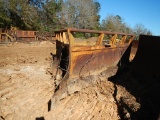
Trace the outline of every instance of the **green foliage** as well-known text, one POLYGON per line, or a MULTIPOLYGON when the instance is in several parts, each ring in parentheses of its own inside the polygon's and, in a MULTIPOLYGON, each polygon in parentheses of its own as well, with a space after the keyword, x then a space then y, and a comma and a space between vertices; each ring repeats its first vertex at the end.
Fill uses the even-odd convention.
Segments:
POLYGON ((55 28, 60 28, 59 18, 59 14, 61 10, 61 5, 63 1, 61 0, 56 0, 58 1, 52 0, 51 0, 46 4, 44 6, 44 11, 43 9, 44 15, 42 19, 44 20, 43 25, 47 27, 48 27, 49 31, 50 31, 55 28))
POLYGON ((75 33, 74 36, 76 38, 83 38, 81 39, 85 38, 85 34, 83 33, 75 33))
POLYGON ((92 1, 94 0, 75 0, 77 1, 71 0, 65 0, 63 4, 62 5, 61 20, 64 24, 65 22, 66 27, 72 27, 86 29, 97 29, 99 25, 99 20, 100 16, 98 15, 100 8, 100 4, 97 2, 92 1))
POLYGON ((7 0, 3 1, 1 0, 0 3, 0 27, 6 28, 6 26, 11 27, 11 25, 20 28, 18 29, 23 29, 40 30, 44 30, 49 31, 55 27, 55 25, 58 25, 58 18, 56 18, 57 13, 61 10, 61 2, 62 0, 40 0, 27 0, 29 1, 21 0, 7 0))
POLYGON ((0 27, 5 28, 12 23, 11 22, 11 21, 7 14, 7 10, 6 10, 4 5, 4 1, 1 0, 0 3, 0 27))
POLYGON ((43 30, 41 31, 52 31, 55 29, 59 29, 67 27, 72 27, 88 29, 99 29, 99 21, 100 17, 98 14, 100 9, 100 5, 97 1, 89 0, 88 1, 84 0, 79 0, 75 1, 71 0, 26 0, 28 1, 22 0, 7 0, 3 1, 1 0, 0 3, 1 10, 0 11, 0 27, 6 27, 6 26, 10 27, 11 25, 19 28, 20 29, 43 30))
POLYGON ((123 20, 119 15, 113 16, 115 15, 110 15, 104 20, 102 20, 101 27, 102 30, 105 30, 113 32, 129 33, 133 33, 132 27, 131 29, 123 20))
MULTIPOLYGON (((20 29, 32 30, 47 31, 51 32, 55 30, 60 29, 67 27, 72 27, 85 29, 100 30, 110 31, 114 32, 131 33, 135 33, 138 39, 139 34, 147 34, 151 35, 152 34, 150 30, 146 29, 142 24, 137 24, 134 29, 130 28, 124 21, 121 16, 117 15, 116 16, 112 15, 107 16, 100 24, 100 17, 99 12, 101 8, 100 3, 96 0, 43 0, 0 0, 0 27, 5 28, 9 28, 12 26, 17 27, 20 29)), ((74 36, 81 37, 85 37, 87 36, 81 33, 78 33, 74 36)), ((92 34, 89 35, 92 36, 96 36, 98 35, 92 34)))

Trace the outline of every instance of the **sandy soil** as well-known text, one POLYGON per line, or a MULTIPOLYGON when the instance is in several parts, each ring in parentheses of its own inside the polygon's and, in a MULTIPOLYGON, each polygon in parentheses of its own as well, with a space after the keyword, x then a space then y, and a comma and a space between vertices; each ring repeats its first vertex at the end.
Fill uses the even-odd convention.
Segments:
POLYGON ((50 54, 55 52, 55 45, 50 42, 47 42, 43 41, 45 42, 28 44, 18 43, 9 44, 9 45, 0 46, 0 107, 0 113, 1 119, 12 120, 28 119, 26 120, 34 119, 38 116, 43 116, 46 112, 44 111, 48 111, 48 107, 47 103, 48 101, 52 96, 54 92, 54 82, 50 73, 51 71, 51 64, 52 58, 50 54))

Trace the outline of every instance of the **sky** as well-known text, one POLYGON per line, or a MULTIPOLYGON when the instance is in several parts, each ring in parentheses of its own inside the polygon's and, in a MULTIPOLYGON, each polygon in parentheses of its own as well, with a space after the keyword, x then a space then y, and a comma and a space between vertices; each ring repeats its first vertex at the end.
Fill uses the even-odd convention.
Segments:
POLYGON ((157 35, 160 36, 160 0, 96 0, 100 3, 101 7, 100 13, 101 19, 101 20, 106 18, 109 15, 117 15, 121 16, 124 21, 128 25, 133 28, 136 24, 143 24, 145 27, 146 28, 151 31, 153 35, 157 35))

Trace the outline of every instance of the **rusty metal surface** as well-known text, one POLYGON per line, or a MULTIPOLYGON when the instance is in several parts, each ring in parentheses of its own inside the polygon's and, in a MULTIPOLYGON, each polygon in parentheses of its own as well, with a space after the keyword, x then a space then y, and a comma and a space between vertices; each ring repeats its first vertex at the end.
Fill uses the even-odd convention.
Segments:
POLYGON ((71 28, 67 28, 69 29, 64 29, 55 31, 55 33, 58 32, 68 32, 66 31, 74 32, 78 32, 91 33, 100 34, 100 33, 113 35, 117 34, 124 35, 133 36, 133 34, 129 34, 116 32, 102 31, 93 30, 83 29, 71 28))
POLYGON ((16 42, 14 41, 27 43, 41 41, 46 40, 50 40, 51 42, 55 42, 55 36, 54 32, 37 31, 29 30, 20 30, 15 27, 11 27, 11 29, 8 29, 0 28, 0 40, 1 44, 3 42, 16 42))
POLYGON ((25 31, 21 30, 17 30, 16 29, 15 34, 17 37, 23 37, 21 38, 25 37, 32 38, 32 37, 36 37, 36 31, 25 31))
POLYGON ((128 46, 127 44, 126 46, 115 48, 103 48, 92 50, 94 49, 85 51, 82 47, 82 49, 78 51, 72 51, 72 56, 71 63, 72 63, 70 71, 70 76, 73 77, 79 77, 96 74, 97 73, 102 70, 107 69, 107 68, 112 66, 116 66, 119 61, 124 53, 128 46))
MULTIPOLYGON (((96 74, 100 71, 112 66, 116 66, 120 60, 126 50, 134 38, 134 34, 130 34, 111 32, 105 31, 85 30, 81 29, 67 28, 69 29, 60 30, 55 32, 56 39, 62 44, 58 44, 62 47, 56 50, 59 55, 60 52, 58 52, 59 51, 63 51, 64 48, 65 50, 65 46, 68 45, 68 53, 66 57, 69 61, 68 63, 68 67, 66 68, 62 67, 63 63, 60 58, 59 60, 59 64, 61 64, 59 68, 60 69, 70 78, 79 77, 96 74), (90 39, 80 40, 80 42, 73 37, 73 32, 77 32, 92 33, 99 34, 96 41, 94 37, 93 41, 96 44, 94 44, 90 41, 93 39, 90 39), (108 45, 104 45, 102 41, 103 41, 104 37, 105 34, 110 35, 112 36, 108 45), (122 35, 122 39, 118 42, 116 41, 120 34, 121 37, 122 35), (85 43, 86 40, 88 44, 85 43), (88 41, 90 42, 92 43, 88 43, 88 41)), ((63 54, 61 54, 62 56, 63 58, 63 54)))
POLYGON ((6 41, 10 41, 11 42, 20 40, 22 41, 25 40, 23 41, 27 40, 25 41, 29 40, 30 41, 37 40, 37 34, 36 36, 37 31, 28 31, 13 29, 15 30, 12 29, 10 30, 5 30, 1 31, 0 35, 1 41, 1 42, 6 41))
POLYGON ((133 39, 132 44, 130 55, 130 60, 131 62, 134 58, 136 54, 138 48, 139 42, 139 40, 134 40, 133 39))
POLYGON ((135 75, 139 76, 150 77, 154 79, 155 77, 155 79, 160 78, 160 60, 159 53, 158 53, 160 50, 160 37, 158 36, 153 36, 141 35, 139 39, 139 43, 137 52, 135 58, 133 60, 131 68, 132 70, 135 74, 135 75))

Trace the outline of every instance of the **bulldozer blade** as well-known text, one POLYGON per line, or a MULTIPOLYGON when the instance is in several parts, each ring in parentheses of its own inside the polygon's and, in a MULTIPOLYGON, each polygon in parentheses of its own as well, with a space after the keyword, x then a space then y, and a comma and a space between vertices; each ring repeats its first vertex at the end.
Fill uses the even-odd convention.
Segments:
MULTIPOLYGON (((93 74, 97 74, 98 72, 103 70, 111 66, 116 66, 119 61, 126 50, 134 38, 134 35, 130 34, 116 33, 104 31, 100 31, 88 30, 80 29, 68 28, 70 29, 60 30, 55 32, 57 41, 56 44, 56 53, 55 60, 56 58, 55 64, 57 64, 57 69, 60 69, 62 72, 62 78, 66 77, 67 76, 69 78, 73 78, 91 75, 93 74), (87 39, 79 41, 74 38, 72 34, 73 32, 77 32, 90 33, 98 34, 97 40, 90 41, 90 44, 89 41, 91 39, 87 39), (110 44, 105 45, 103 42, 104 36, 105 34, 110 35, 112 35, 110 44), (118 35, 125 36, 125 41, 122 36, 122 40, 118 43, 115 42, 115 38, 116 39, 118 35), (127 39, 128 35, 129 37, 128 41, 127 39), (89 42, 88 43, 88 44, 85 43, 89 42)), ((57 72, 54 72, 55 77, 57 72)))
POLYGON ((159 75, 160 75, 160 57, 158 56, 158 52, 160 48, 160 37, 158 36, 141 35, 140 35, 139 39, 139 43, 137 51, 135 57, 132 62, 131 66, 131 70, 133 71, 135 76, 144 78, 159 79, 160 79, 159 75))
POLYGON ((111 32, 103 31, 87 30, 81 29, 70 28, 62 30, 56 31, 55 30, 56 40, 57 38, 56 45, 56 55, 55 55, 53 64, 54 64, 53 76, 56 81, 57 78, 61 80, 60 85, 58 85, 58 89, 54 95, 54 97, 58 95, 59 94, 62 98, 68 94, 79 90, 72 88, 72 83, 79 79, 80 78, 84 78, 87 76, 95 75, 101 72, 106 69, 117 65, 124 53, 134 38, 134 34, 128 34, 111 32), (83 33, 95 34, 98 36, 87 39, 83 39, 75 38, 75 33, 80 33, 78 32, 83 33), (110 36, 110 38, 105 38, 105 34, 110 36))

